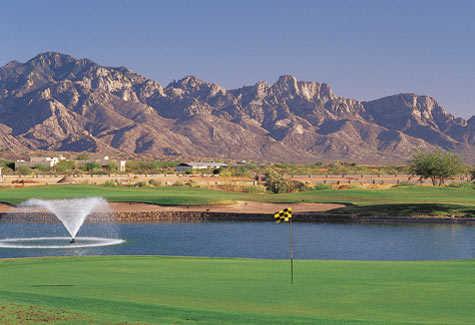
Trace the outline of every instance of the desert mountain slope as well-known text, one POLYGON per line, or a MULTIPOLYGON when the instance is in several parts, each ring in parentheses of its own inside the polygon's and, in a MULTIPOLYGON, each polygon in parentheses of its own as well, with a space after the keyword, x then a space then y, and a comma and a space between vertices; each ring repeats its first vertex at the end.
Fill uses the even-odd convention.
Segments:
POLYGON ((111 153, 125 156, 199 158, 223 158, 271 161, 308 162, 335 159, 369 163, 392 163, 405 161, 411 153, 420 148, 454 150, 463 155, 467 161, 475 161, 475 117, 466 120, 452 116, 431 97, 412 94, 400 94, 371 101, 361 101, 337 96, 326 83, 299 81, 291 75, 283 75, 272 85, 260 81, 254 85, 228 90, 216 84, 187 76, 164 87, 158 83, 122 67, 116 68, 101 66, 87 59, 77 59, 61 53, 47 52, 37 56, 25 63, 13 61, 0 68, 0 151, 12 153, 24 153, 36 150, 111 153))

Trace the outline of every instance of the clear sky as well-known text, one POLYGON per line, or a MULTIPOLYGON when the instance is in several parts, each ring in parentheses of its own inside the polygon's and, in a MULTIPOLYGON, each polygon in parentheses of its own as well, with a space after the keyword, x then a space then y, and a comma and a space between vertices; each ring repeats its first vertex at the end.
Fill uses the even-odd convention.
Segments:
POLYGON ((451 112, 465 117, 475 115, 475 1, 399 1, 395 0, 353 1, 241 1, 88 1, 26 1, 3 1, 0 12, 0 66, 13 59, 25 61, 43 51, 60 51, 79 57, 87 57, 103 65, 126 66, 165 85, 170 81, 191 74, 229 88, 252 84, 259 80, 275 81, 280 74, 293 74, 299 79, 329 82, 337 95, 367 100, 402 92, 412 92, 433 96, 451 112))

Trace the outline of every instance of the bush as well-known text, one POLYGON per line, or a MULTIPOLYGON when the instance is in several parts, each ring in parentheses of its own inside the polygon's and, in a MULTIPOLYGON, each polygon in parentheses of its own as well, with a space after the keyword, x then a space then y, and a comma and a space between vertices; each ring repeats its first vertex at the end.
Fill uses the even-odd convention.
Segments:
POLYGON ((75 165, 74 161, 63 160, 56 164, 56 166, 54 168, 56 172, 66 174, 70 174, 74 171, 75 167, 75 165))
POLYGON ((271 170, 265 173, 265 177, 266 181, 265 182, 266 189, 271 192, 276 193, 287 193, 301 191, 305 190, 305 184, 301 182, 297 181, 289 180, 285 179, 282 175, 271 170))
POLYGON ((108 180, 102 185, 110 187, 115 187, 120 185, 118 180, 108 180))
POLYGON ((147 185, 147 183, 143 181, 138 181, 140 182, 136 182, 134 185, 134 187, 146 187, 147 185))
POLYGON ((32 172, 31 168, 25 165, 22 165, 17 168, 17 170, 18 174, 23 175, 28 175, 32 173, 32 172))
POLYGON ((50 171, 51 169, 49 165, 45 164, 37 164, 39 165, 35 165, 33 168, 40 172, 42 172, 46 173, 50 171))
POLYGON ((118 170, 118 165, 114 162, 109 162, 105 167, 104 165, 104 169, 105 169, 107 173, 111 173, 119 171, 118 170))
POLYGON ((158 160, 146 161, 132 160, 127 162, 127 170, 132 173, 143 174, 165 173, 174 172, 175 168, 178 163, 170 161, 156 161, 158 160))
POLYGON ((470 172, 471 181, 474 182, 475 182, 475 167, 473 167, 470 172))
POLYGON ((154 179, 150 179, 148 182, 150 186, 160 187, 161 186, 161 182, 154 179))
POLYGON ((98 163, 94 162, 87 162, 84 167, 85 170, 90 173, 93 173, 102 171, 102 169, 100 165, 98 163))
POLYGON ((331 185, 325 184, 319 184, 315 185, 313 189, 316 190, 328 190, 332 189, 331 185))

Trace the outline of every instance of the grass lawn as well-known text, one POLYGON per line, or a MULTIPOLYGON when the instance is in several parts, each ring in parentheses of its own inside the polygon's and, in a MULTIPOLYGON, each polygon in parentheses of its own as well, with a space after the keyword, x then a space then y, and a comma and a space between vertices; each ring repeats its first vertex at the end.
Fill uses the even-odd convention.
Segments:
POLYGON ((296 260, 296 283, 290 286, 288 279, 288 262, 283 260, 223 259, 166 257, 109 256, 105 257, 76 257, 0 260, 0 318, 23 324, 22 320, 29 319, 40 323, 44 319, 61 324, 117 323, 130 322, 170 324, 313 324, 317 323, 334 324, 472 324, 475 317, 475 295, 474 260, 461 261, 415 262, 384 262, 296 260))
POLYGON ((310 190, 305 192, 285 194, 253 193, 236 193, 197 188, 183 187, 142 188, 124 187, 112 187, 88 185, 53 185, 53 186, 0 189, 0 202, 6 202, 12 204, 17 204, 32 197, 50 199, 92 196, 102 196, 111 201, 143 202, 166 205, 184 205, 221 204, 239 200, 275 202, 330 202, 352 204, 356 206, 340 212, 356 213, 360 212, 380 214, 384 212, 400 213, 410 215, 421 211, 428 214, 462 214, 475 215, 475 190, 472 186, 457 187, 448 187, 404 186, 387 189, 310 190))
POLYGON ((130 187, 114 187, 90 185, 53 185, 48 186, 17 188, 6 188, 0 189, 0 201, 12 204, 17 204, 30 198, 58 199, 63 198, 101 196, 111 201, 120 202, 141 202, 170 205, 219 204, 239 200, 244 200, 268 202, 333 202, 360 205, 423 203, 453 204, 471 206, 475 206, 475 188, 467 186, 457 188, 453 187, 403 186, 389 189, 383 189, 311 190, 304 192, 284 194, 257 193, 239 193, 188 187, 144 187, 140 188, 130 187))

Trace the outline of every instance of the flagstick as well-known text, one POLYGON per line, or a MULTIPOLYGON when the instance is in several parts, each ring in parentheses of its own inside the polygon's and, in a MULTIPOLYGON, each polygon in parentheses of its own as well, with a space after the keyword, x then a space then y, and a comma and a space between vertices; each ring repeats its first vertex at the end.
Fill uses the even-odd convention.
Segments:
POLYGON ((289 223, 289 246, 290 266, 290 283, 293 284, 294 280, 294 265, 293 261, 294 257, 293 238, 293 233, 292 218, 290 218, 289 223))

